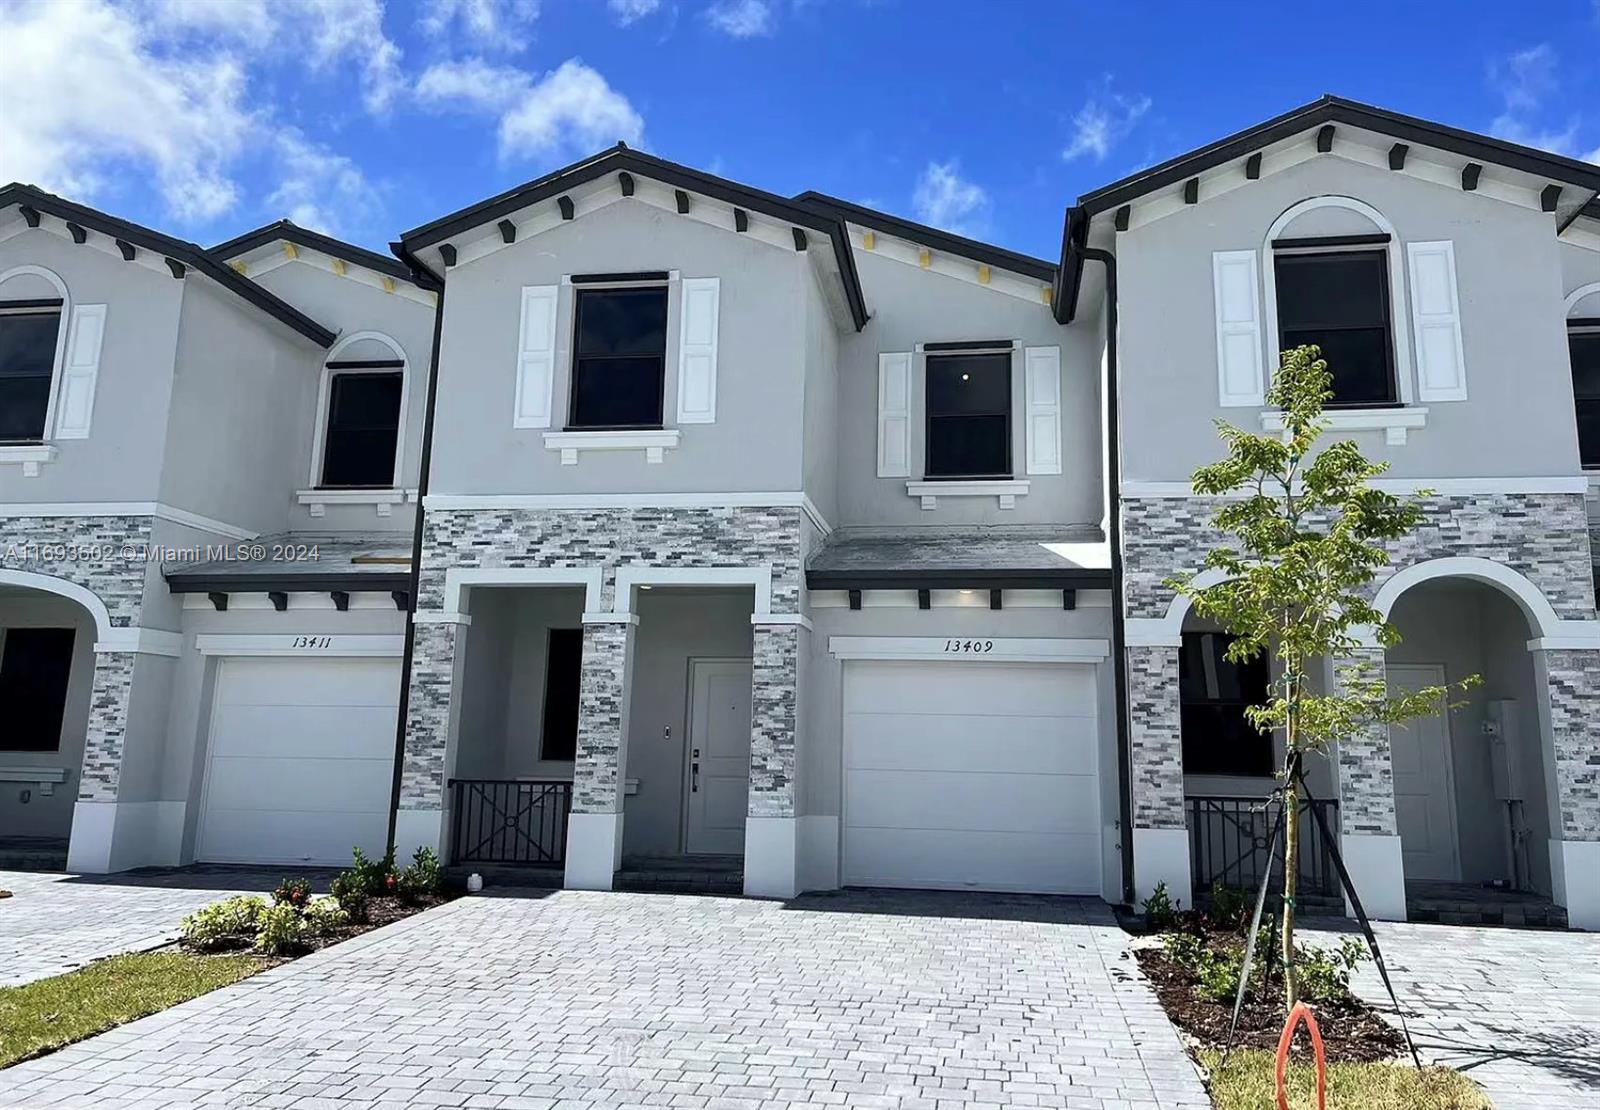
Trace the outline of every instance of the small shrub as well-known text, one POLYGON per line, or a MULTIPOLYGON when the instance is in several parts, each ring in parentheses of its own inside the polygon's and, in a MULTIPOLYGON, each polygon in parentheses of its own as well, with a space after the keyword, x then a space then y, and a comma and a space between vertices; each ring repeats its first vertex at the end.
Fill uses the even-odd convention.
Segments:
POLYGON ((356 882, 348 871, 335 877, 330 885, 330 894, 351 921, 359 923, 367 923, 369 915, 369 893, 356 882))
POLYGON ((275 905, 288 905, 298 910, 304 910, 310 903, 312 896, 312 888, 310 882, 303 878, 291 878, 285 877, 275 889, 272 896, 275 905))
POLYGON ((369 896, 377 896, 392 892, 392 885, 390 881, 394 873, 393 848, 381 860, 375 861, 368 858, 360 847, 355 847, 353 851, 353 866, 345 873, 356 887, 369 896))
POLYGON ((180 940, 183 945, 198 951, 208 951, 241 946, 256 935, 260 917, 268 908, 264 900, 256 896, 237 896, 202 908, 182 919, 180 940))
POLYGON ((256 950, 269 955, 290 955, 304 950, 311 935, 311 928, 300 911, 291 904, 276 904, 262 910, 257 921, 258 929, 255 944, 256 950))
POLYGON ((1173 928, 1178 922, 1177 905, 1170 899, 1165 882, 1157 883, 1151 894, 1144 900, 1142 907, 1148 925, 1152 930, 1160 932, 1173 928))
POLYGON ((436 855, 429 847, 419 847, 414 854, 412 863, 396 877, 393 888, 395 893, 402 901, 413 905, 442 892, 444 883, 443 872, 436 855))
POLYGON ((1242 963, 1242 951, 1210 946, 1203 937, 1187 933, 1171 932, 1162 937, 1164 947, 1169 958, 1195 980, 1199 993, 1212 1001, 1231 1001, 1237 993, 1242 963))
POLYGON ((1350 975, 1358 964, 1369 956, 1361 940, 1346 936, 1336 949, 1326 949, 1313 945, 1295 945, 1295 960, 1301 996, 1312 1001, 1333 1001, 1348 997, 1350 975))
POLYGON ((303 915, 305 923, 310 931, 318 935, 325 935, 338 930, 350 922, 350 916, 335 897, 324 897, 312 900, 307 906, 303 915))
POLYGON ((1211 916, 1220 925, 1230 928, 1238 928, 1243 926, 1248 918, 1251 906, 1248 894, 1242 890, 1218 882, 1213 885, 1211 893, 1211 916))

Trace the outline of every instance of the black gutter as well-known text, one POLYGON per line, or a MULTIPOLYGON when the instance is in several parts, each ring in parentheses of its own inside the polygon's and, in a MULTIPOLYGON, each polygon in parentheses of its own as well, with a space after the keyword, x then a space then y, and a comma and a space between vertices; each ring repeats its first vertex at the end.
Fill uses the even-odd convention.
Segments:
POLYGON ((534 204, 555 198, 572 188, 615 173, 627 172, 806 228, 827 236, 834 250, 855 329, 863 330, 869 315, 844 222, 834 215, 783 197, 619 146, 404 233, 399 241, 404 251, 414 257, 418 252, 534 204))
POLYGON ((210 253, 224 262, 265 245, 285 241, 317 251, 398 279, 410 282, 414 280, 409 269, 392 258, 299 226, 288 220, 283 219, 247 232, 210 248, 210 253))
POLYGON ((1107 569, 1087 568, 1066 568, 1035 570, 978 569, 964 570, 937 568, 924 570, 881 569, 855 570, 810 570, 806 572, 807 588, 812 590, 891 589, 1106 589, 1112 586, 1111 572, 1107 569))
MULTIPOLYGON (((404 765, 409 705, 409 690, 414 658, 415 615, 419 602, 421 564, 424 540, 425 500, 428 492, 436 408, 438 373, 445 291, 441 283, 438 287, 420 460, 409 589, 397 716, 395 750, 386 846, 394 847, 404 765)), ((403 260, 411 261, 409 255, 402 255, 403 260)), ((419 271, 418 279, 427 271, 419 271)))
POLYGON ((1330 95, 1087 194, 1078 201, 1092 215, 1121 205, 1321 125, 1339 123, 1565 183, 1600 192, 1600 167, 1584 162, 1330 95))
POLYGON ((1600 190, 1586 203, 1578 207, 1564 220, 1559 223, 1557 229, 1557 236, 1561 235, 1581 217, 1600 221, 1600 190))
POLYGON ((1069 324, 1075 317, 1083 278, 1084 257, 1078 249, 1086 245, 1089 221, 1088 214, 1080 207, 1068 207, 1063 223, 1062 262, 1057 270, 1057 280, 1052 289, 1052 310, 1058 323, 1069 324))
POLYGON ((1118 385, 1118 338, 1119 312, 1116 256, 1110 252, 1075 242, 1069 248, 1078 261, 1102 262, 1106 270, 1106 316, 1107 372, 1106 376, 1108 491, 1107 531, 1110 551, 1112 595, 1112 647, 1116 708, 1119 773, 1119 813, 1124 902, 1135 903, 1132 796, 1131 731, 1126 646, 1125 583, 1120 504, 1120 419, 1118 385))
POLYGON ((28 185, 13 183, 0 188, 0 208, 16 205, 26 205, 83 227, 186 264, 281 322, 320 347, 330 348, 337 339, 337 335, 294 307, 238 273, 196 244, 175 239, 153 230, 61 198, 28 185))
POLYGON ((945 253, 953 254, 1052 284, 1056 278, 1056 266, 1050 262, 911 221, 814 191, 807 191, 794 196, 794 201, 837 216, 845 220, 921 244, 945 253))
POLYGON ((305 573, 263 571, 239 573, 176 572, 165 575, 169 590, 173 594, 202 593, 315 592, 337 591, 357 592, 391 592, 411 589, 412 572, 366 572, 362 571, 305 573))

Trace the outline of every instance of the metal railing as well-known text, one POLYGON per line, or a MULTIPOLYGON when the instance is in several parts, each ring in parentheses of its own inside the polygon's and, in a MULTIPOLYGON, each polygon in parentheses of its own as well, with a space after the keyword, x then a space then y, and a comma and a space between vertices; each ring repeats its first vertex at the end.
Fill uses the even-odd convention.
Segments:
POLYGON ((563 780, 510 780, 452 779, 449 783, 452 801, 451 864, 480 863, 560 866, 565 862, 568 819, 571 810, 572 782, 563 780))
MULTIPOLYGON (((1215 884, 1248 890, 1257 889, 1268 866, 1276 877, 1282 874, 1281 833, 1279 846, 1269 860, 1268 851, 1274 813, 1263 798, 1224 796, 1188 796, 1186 802, 1193 885, 1197 893, 1209 892, 1215 884)), ((1299 810, 1300 845, 1298 887, 1302 893, 1336 897, 1340 893, 1331 848, 1311 810, 1318 806, 1331 831, 1338 835, 1338 802, 1332 799, 1301 800, 1299 810)))

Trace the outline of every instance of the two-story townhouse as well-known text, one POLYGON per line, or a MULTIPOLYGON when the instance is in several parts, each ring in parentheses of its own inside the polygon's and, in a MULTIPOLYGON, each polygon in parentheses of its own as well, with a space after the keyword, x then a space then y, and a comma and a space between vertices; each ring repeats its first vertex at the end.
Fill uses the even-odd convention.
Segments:
POLYGON ((23 185, 0 191, 0 511, 7 528, 0 574, 0 837, 65 850, 73 870, 100 871, 202 860, 266 862, 346 859, 352 843, 380 851, 387 833, 415 505, 434 303, 399 263, 281 224, 211 252, 23 185))
MULTIPOLYGON (((1313 762, 1310 783, 1370 911, 1399 918, 1413 905, 1490 884, 1547 895, 1589 928, 1600 914, 1600 647, 1582 466, 1595 463, 1593 313, 1600 300, 1592 218, 1600 168, 1334 98, 1327 98, 1083 197, 1067 221, 1062 314, 1072 315, 1077 277, 1095 249, 1110 253, 1117 272, 1120 532, 1131 713, 1129 736, 1136 880, 1141 894, 1160 881, 1183 894, 1256 874, 1268 821, 1257 800, 1272 789, 1273 742, 1244 727, 1239 707, 1262 696, 1272 663, 1240 667, 1221 658, 1228 641, 1163 584, 1174 572, 1193 571, 1218 537, 1209 524, 1217 503, 1190 493, 1189 474, 1221 455, 1214 420, 1268 433, 1283 426, 1263 395, 1280 350, 1315 342, 1334 373, 1330 428, 1388 466, 1382 487, 1424 497, 1424 525, 1396 545, 1375 586, 1375 602, 1404 638, 1386 653, 1374 642, 1362 655, 1401 690, 1483 676, 1460 709, 1351 741, 1313 762)), ((1339 895, 1317 824, 1305 813, 1310 892, 1339 895)))
POLYGON ((399 253, 442 279, 445 292, 397 838, 476 858, 564 858, 568 885, 608 888, 624 856, 741 856, 746 891, 773 896, 852 883, 1107 892, 1101 820, 1117 806, 1096 768, 1115 765, 1109 705, 1109 620, 1092 339, 1069 338, 1050 313, 1051 265, 814 196, 782 198, 619 147, 406 234, 399 253), (1078 373, 1062 364, 1067 342, 1079 343, 1078 373))

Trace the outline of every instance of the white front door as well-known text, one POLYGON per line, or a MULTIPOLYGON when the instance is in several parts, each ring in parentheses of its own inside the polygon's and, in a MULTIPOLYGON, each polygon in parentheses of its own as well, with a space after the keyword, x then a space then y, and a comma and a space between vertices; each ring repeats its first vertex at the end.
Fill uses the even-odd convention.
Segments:
POLYGON ((750 660, 691 660, 691 708, 688 735, 688 760, 686 850, 689 854, 743 854, 750 774, 751 698, 752 665, 750 660))
POLYGON ((843 879, 844 885, 1088 894, 1101 891, 1100 792, 1095 670, 1088 664, 939 661, 848 661, 844 674, 844 752, 843 879))
MULTIPOLYGON (((1453 786, 1452 753, 1448 717, 1443 713, 1390 727, 1390 737, 1397 824, 1402 843, 1405 878, 1411 879, 1460 880, 1453 786)), ((1444 668, 1435 664, 1391 665, 1387 669, 1389 688, 1395 693, 1445 684, 1444 668)))
POLYGON ((398 658, 229 658, 221 661, 216 680, 196 856, 200 861, 291 864, 347 864, 356 845, 374 857, 382 857, 388 827, 399 689, 398 658))

